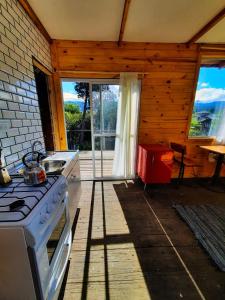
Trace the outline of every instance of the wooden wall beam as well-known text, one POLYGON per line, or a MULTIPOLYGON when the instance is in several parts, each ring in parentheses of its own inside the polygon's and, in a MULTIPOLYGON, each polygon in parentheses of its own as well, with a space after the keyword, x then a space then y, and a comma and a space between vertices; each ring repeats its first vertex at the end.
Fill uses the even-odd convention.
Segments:
POLYGON ((201 43, 200 45, 200 49, 208 49, 221 50, 225 50, 225 44, 221 44, 220 42, 220 44, 210 43, 201 43))
POLYGON ((18 0, 18 1, 25 11, 29 16, 33 22, 37 27, 43 35, 47 40, 50 44, 52 41, 52 40, 49 34, 45 28, 36 14, 30 5, 27 0, 18 0))
POLYGON ((56 127, 57 126, 56 130, 58 135, 57 136, 57 147, 60 147, 56 150, 68 150, 67 145, 66 128, 64 115, 63 96, 61 86, 61 79, 58 72, 55 72, 53 75, 54 94, 55 96, 55 109, 53 117, 53 119, 58 120, 54 122, 56 127))
POLYGON ((127 19, 129 9, 131 1, 132 0, 125 0, 124 5, 123 13, 122 18, 120 30, 118 42, 119 47, 120 46, 123 39, 124 32, 127 19))
POLYGON ((198 40, 211 29, 219 22, 225 17, 225 8, 224 8, 215 16, 204 26, 186 43, 189 45, 197 41, 198 40))

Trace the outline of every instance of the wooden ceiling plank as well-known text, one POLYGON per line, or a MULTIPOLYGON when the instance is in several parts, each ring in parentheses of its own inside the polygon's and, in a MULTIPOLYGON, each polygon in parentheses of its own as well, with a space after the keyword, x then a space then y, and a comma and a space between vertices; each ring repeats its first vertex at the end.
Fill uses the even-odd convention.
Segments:
POLYGON ((28 15, 43 35, 47 40, 50 44, 52 41, 52 40, 49 34, 45 28, 36 14, 30 5, 27 0, 18 0, 18 1, 28 15))
POLYGON ((225 7, 215 16, 204 26, 186 43, 189 45, 190 45, 197 41, 198 40, 211 29, 219 22, 225 17, 225 7))
POLYGON ((132 0, 125 0, 124 5, 123 13, 120 29, 119 37, 118 41, 118 45, 120 46, 122 42, 125 29, 126 22, 127 20, 129 9, 131 1, 132 0))

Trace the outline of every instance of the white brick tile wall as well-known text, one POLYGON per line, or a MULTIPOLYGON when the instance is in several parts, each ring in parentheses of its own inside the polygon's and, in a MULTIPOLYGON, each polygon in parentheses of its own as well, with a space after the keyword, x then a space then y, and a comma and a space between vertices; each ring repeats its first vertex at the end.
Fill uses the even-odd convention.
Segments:
POLYGON ((28 142, 24 142, 23 145, 22 143, 23 149, 28 149, 28 151, 31 147, 31 142, 29 141, 28 142))
POLYGON ((10 76, 9 75, 9 80, 10 84, 14 85, 15 86, 20 86, 20 79, 19 81, 16 77, 10 76))
POLYGON ((25 112, 19 111, 17 111, 16 114, 16 118, 18 119, 22 119, 26 118, 26 116, 25 112))
POLYGON ((13 85, 6 83, 4 83, 4 89, 9 92, 14 93, 16 93, 16 87, 13 85))
POLYGON ((1 139, 2 146, 4 147, 8 147, 14 145, 15 145, 15 139, 12 137, 8 137, 10 138, 5 138, 1 139))
POLYGON ((19 129, 19 133, 22 134, 27 134, 29 132, 28 127, 22 127, 20 128, 19 129))
MULTIPOLYGON (((2 80, 6 82, 9 82, 9 76, 7 74, 0 70, 0 80, 2 80)), ((1 46, 0 48, 1 50, 1 46)))
POLYGON ((24 135, 19 135, 15 137, 16 142, 17 144, 22 143, 24 143, 26 139, 26 136, 24 135))
POLYGON ((19 135, 19 131, 18 128, 10 128, 7 132, 8 137, 11 137, 19 135))
POLYGON ((31 126, 31 121, 29 120, 23 120, 23 124, 22 122, 23 126, 31 126))
POLYGON ((29 110, 29 106, 24 104, 20 104, 19 107, 20 105, 20 110, 24 112, 28 111, 29 110))
POLYGON ((21 127, 23 123, 22 120, 12 119, 11 120, 12 127, 21 127))
POLYGON ((3 34, 5 33, 4 28, 4 27, 0 22, 0 33, 4 33, 3 34))
POLYGON ((0 109, 7 109, 8 107, 7 106, 7 102, 2 100, 0 100, 0 109))
MULTIPOLYGON (((8 106, 9 110, 19 110, 19 104, 14 102, 8 102, 8 106)), ((16 112, 16 118, 19 118, 17 116, 18 112, 16 112)))
POLYGON ((0 91, 0 99, 7 100, 12 100, 12 95, 9 93, 5 91, 1 90, 0 91))
POLYGON ((0 0, 0 118, 8 121, 10 125, 10 129, 5 132, 0 132, 0 145, 3 149, 7 165, 10 166, 15 165, 27 151, 31 151, 31 144, 36 138, 43 142, 43 136, 39 108, 38 99, 36 91, 32 61, 33 56, 48 68, 51 69, 51 60, 49 43, 45 39, 16 0, 0 0))
POLYGON ((14 119, 15 117, 15 112, 13 111, 6 110, 2 110, 3 119, 14 119))
POLYGON ((13 155, 6 156, 6 164, 9 165, 13 163, 14 163, 14 162, 19 160, 17 152, 16 154, 11 154, 13 155))
MULTIPOLYGON (((1 52, 7 55, 9 55, 9 49, 4 43, 0 42, 0 46, 1 52)), ((2 62, 4 59, 1 59, 2 62)))
POLYGON ((22 151, 22 144, 19 144, 11 146, 11 149, 12 153, 17 153, 21 151, 22 151))
POLYGON ((13 75, 13 68, 10 66, 1 61, 0 62, 0 71, 2 71, 11 75, 13 75))
POLYGON ((13 100, 14 102, 23 103, 23 97, 16 94, 17 95, 13 94, 13 100))

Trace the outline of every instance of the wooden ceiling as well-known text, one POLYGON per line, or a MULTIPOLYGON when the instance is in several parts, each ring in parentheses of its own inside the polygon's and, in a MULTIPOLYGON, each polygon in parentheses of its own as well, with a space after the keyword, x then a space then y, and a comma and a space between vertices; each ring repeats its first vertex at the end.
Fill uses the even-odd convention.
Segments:
POLYGON ((86 40, 101 41, 124 41, 143 42, 188 43, 196 42, 205 43, 225 43, 225 4, 224 0, 173 0, 169 1, 149 0, 50 0, 19 0, 21 3, 30 5, 31 9, 35 14, 52 39, 86 40))

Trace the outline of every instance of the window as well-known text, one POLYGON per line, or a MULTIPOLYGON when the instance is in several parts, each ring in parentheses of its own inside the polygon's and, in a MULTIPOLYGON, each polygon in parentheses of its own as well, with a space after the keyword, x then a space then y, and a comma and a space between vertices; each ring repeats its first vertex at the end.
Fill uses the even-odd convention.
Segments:
POLYGON ((225 111, 225 68, 214 67, 211 65, 207 66, 202 66, 200 70, 195 98, 195 99, 190 128, 189 131, 189 136, 194 137, 205 137, 216 136, 219 128, 223 122, 225 123, 224 117, 225 111))

